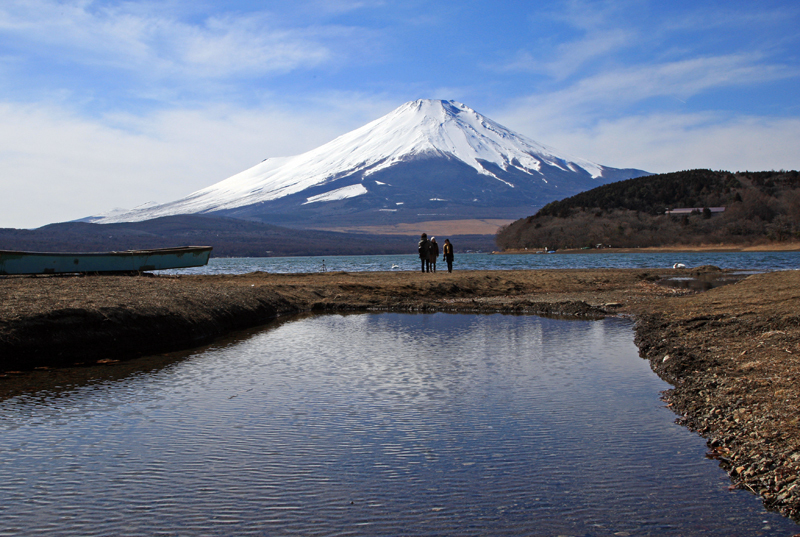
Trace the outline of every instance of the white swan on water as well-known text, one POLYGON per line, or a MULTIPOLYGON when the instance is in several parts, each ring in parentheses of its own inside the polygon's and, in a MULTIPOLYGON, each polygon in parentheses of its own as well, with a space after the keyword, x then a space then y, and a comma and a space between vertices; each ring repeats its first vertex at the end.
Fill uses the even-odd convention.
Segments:
POLYGON ((673 266, 674 269, 685 268, 686 268, 686 265, 682 263, 675 263, 673 266))
POLYGON ((400 268, 399 267, 399 265, 395 264, 393 264, 391 268, 394 269, 400 268))

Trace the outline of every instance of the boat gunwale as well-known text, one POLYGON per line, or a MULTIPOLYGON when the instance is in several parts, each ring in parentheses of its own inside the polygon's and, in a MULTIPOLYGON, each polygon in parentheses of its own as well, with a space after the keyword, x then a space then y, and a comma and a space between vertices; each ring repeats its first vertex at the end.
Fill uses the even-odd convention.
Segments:
POLYGON ((175 247, 148 249, 98 252, 47 252, 25 251, 0 250, 0 256, 4 255, 25 256, 47 256, 64 257, 87 256, 95 257, 104 256, 125 256, 158 255, 165 255, 190 252, 202 252, 214 250, 212 246, 183 246, 179 247, 175 247))

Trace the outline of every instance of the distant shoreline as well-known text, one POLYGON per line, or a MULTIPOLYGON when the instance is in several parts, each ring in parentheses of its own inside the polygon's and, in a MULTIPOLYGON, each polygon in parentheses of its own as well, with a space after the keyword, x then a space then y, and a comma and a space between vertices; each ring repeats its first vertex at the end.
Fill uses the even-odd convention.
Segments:
MULTIPOLYGON (((613 248, 565 249, 555 250, 555 254, 598 254, 621 253, 668 253, 699 252, 708 253, 712 252, 727 253, 754 252, 800 252, 800 242, 791 242, 787 243, 750 245, 681 245, 635 248, 613 248)), ((547 253, 542 249, 510 249, 501 251, 493 251, 492 254, 499 255, 540 254, 547 253)))

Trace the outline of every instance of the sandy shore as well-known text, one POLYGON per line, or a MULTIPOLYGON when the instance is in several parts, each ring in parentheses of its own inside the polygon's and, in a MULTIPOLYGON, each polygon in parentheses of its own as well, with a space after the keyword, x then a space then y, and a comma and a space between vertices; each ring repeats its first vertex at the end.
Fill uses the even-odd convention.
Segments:
MULTIPOLYGON (((78 365, 93 366, 131 357, 194 347, 239 329, 260 326, 280 316, 309 311, 421 311, 506 312, 584 317, 628 314, 636 319, 636 342, 656 373, 675 387, 664 395, 681 422, 708 439, 710 452, 731 475, 732 485, 760 494, 766 505, 800 522, 800 270, 751 276, 735 284, 700 292, 666 286, 660 280, 677 272, 666 269, 491 271, 459 271, 452 273, 381 272, 280 275, 257 273, 238 276, 127 277, 122 276, 3 278, 0 283, 0 397, 8 397, 26 389, 26 370, 78 365)), ((701 278, 727 277, 711 268, 682 272, 701 278)))

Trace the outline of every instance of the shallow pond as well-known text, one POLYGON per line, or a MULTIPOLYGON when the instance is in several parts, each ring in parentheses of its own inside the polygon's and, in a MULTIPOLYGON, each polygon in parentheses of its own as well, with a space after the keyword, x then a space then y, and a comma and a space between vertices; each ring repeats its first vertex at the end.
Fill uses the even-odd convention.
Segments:
POLYGON ((658 398, 667 387, 638 355, 628 320, 564 321, 528 316, 362 314, 305 317, 190 353, 185 359, 117 378, 17 396, 0 403, 0 535, 725 535, 792 535, 799 526, 763 509, 757 498, 743 491, 728 491, 728 476, 709 458, 702 438, 673 423, 675 417, 658 398))

